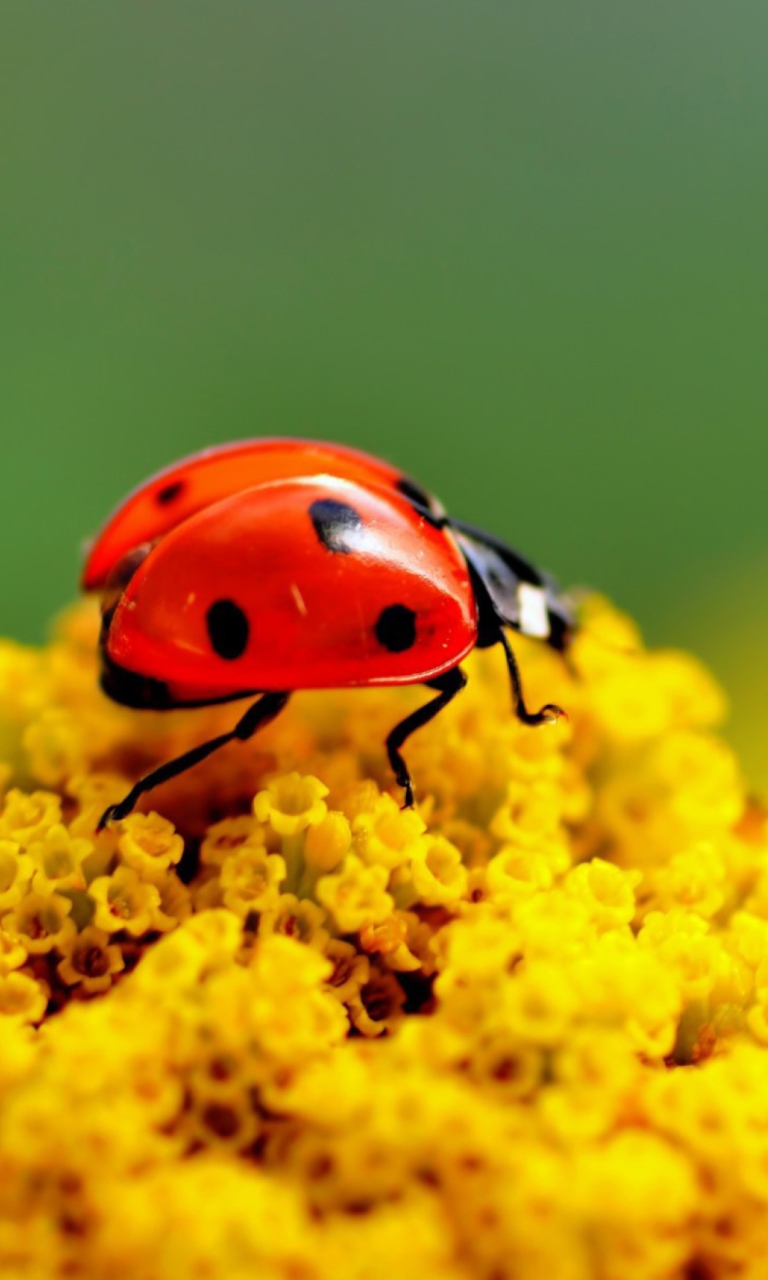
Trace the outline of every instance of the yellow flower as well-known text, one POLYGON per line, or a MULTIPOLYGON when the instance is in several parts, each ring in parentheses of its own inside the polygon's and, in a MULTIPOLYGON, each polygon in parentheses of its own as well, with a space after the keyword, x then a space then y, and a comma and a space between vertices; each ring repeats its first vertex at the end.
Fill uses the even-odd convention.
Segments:
POLYGON ((724 950, 716 939, 707 935, 707 922, 699 915, 672 911, 668 913, 652 912, 647 915, 638 938, 639 944, 652 950, 659 956, 668 972, 675 975, 685 1000, 704 1000, 710 995, 718 979, 726 968, 727 962, 724 950))
POLYGON ((27 855, 35 869, 33 884, 36 891, 43 894, 85 888, 86 880, 82 863, 92 852, 94 847, 90 840, 72 838, 64 825, 59 823, 49 828, 41 840, 30 843, 27 855))
POLYGON ((720 724, 724 719, 728 708, 725 695, 711 674, 699 661, 689 654, 672 650, 663 650, 647 656, 650 681, 660 689, 668 700, 670 716, 674 727, 707 728, 720 724))
POLYGON ((57 967, 57 971, 63 982, 70 986, 80 985, 81 989, 90 994, 106 991, 111 985, 113 976, 124 968, 122 953, 118 946, 109 944, 109 934, 95 927, 88 927, 80 933, 69 938, 61 949, 64 957, 57 967))
POLYGON ((370 972, 370 963, 367 956, 361 955, 352 944, 338 939, 330 939, 324 949, 326 957, 332 962, 333 967, 325 985, 341 1002, 345 1003, 357 995, 364 984, 368 981, 370 972))
POLYGON ((348 1001, 350 1019, 357 1030, 365 1037, 375 1037, 394 1030, 404 1017, 402 1011, 405 1000, 405 993, 393 973, 382 971, 372 970, 367 981, 348 1001))
POLYGON ((732 751, 723 743, 711 735, 681 731, 663 738, 654 752, 654 768, 669 790, 669 803, 673 813, 694 830, 708 831, 713 827, 729 826, 737 821, 744 805, 744 789, 737 761, 732 751))
POLYGON ((466 894, 468 881, 467 871, 462 862, 460 851, 444 837, 430 836, 421 846, 418 855, 414 857, 410 865, 410 874, 418 900, 427 905, 438 905, 456 902, 466 894))
POLYGON ((366 866, 356 856, 349 854, 345 860, 341 871, 337 874, 323 876, 318 880, 316 888, 317 897, 333 918, 341 933, 354 933, 367 925, 380 923, 393 911, 394 901, 386 889, 389 876, 386 868, 380 865, 366 866))
POLYGON ((639 1262, 634 1275, 673 1274, 688 1252, 681 1242, 698 1200, 696 1182, 685 1155, 654 1135, 636 1131, 620 1132, 589 1153, 584 1162, 584 1183, 575 1188, 577 1200, 589 1226, 592 1238, 611 1265, 612 1272, 635 1252, 639 1262), (614 1225, 616 1210, 624 1229, 617 1231, 614 1225), (630 1238, 639 1242, 636 1251, 626 1247, 630 1238))
POLYGON ((16 841, 0 839, 0 912, 15 906, 26 892, 34 871, 34 866, 27 856, 22 853, 20 847, 16 841))
POLYGON ((236 914, 227 909, 215 909, 201 912, 193 916, 185 923, 184 934, 194 939, 203 950, 208 966, 214 967, 224 966, 234 960, 241 946, 243 933, 242 922, 236 914))
POLYGON ((48 829, 61 821, 61 802, 58 796, 48 792, 37 791, 27 795, 17 789, 13 789, 6 794, 4 806, 0 815, 0 837, 13 839, 26 849, 32 842, 43 838, 48 829))
POLYGON ((412 923, 419 918, 402 911, 395 911, 381 923, 365 925, 359 932, 360 944, 366 953, 380 955, 385 961, 388 967, 396 971, 416 971, 422 969, 423 960, 409 949, 407 940, 413 933, 412 923))
POLYGON ((499 850, 489 862, 484 874, 485 883, 493 901, 501 903, 512 902, 549 888, 553 883, 554 875, 550 857, 537 850, 510 845, 499 850))
POLYGON ((614 608, 608 600, 596 593, 580 602, 579 617, 580 625, 573 639, 570 656, 575 668, 582 678, 592 683, 605 673, 622 666, 630 670, 636 670, 635 659, 643 650, 642 638, 637 624, 627 615, 614 608))
POLYGON ((541 962, 521 973, 509 987, 504 1002, 504 1023, 521 1042, 546 1047, 550 1047, 563 1042, 571 1027, 578 1005, 575 993, 567 976, 555 966, 541 962))
POLYGON ((277 934, 297 939, 307 945, 323 950, 329 938, 328 930, 324 927, 327 922, 326 913, 315 903, 305 900, 299 900, 294 894, 280 894, 264 906, 259 926, 260 936, 266 937, 277 934))
POLYGON ((642 879, 641 873, 634 871, 624 871, 600 858, 595 858, 591 862, 578 866, 571 871, 565 881, 565 891, 585 906, 591 919, 599 930, 616 928, 630 923, 635 913, 635 903, 634 890, 642 879))
POLYGON ((184 1132, 190 1142, 218 1151, 245 1152, 253 1145, 263 1126, 263 1122, 250 1104, 249 1099, 234 1089, 229 1097, 221 1095, 194 1097, 184 1124, 184 1132))
POLYGON ((328 794, 328 789, 319 779, 294 772, 274 780, 255 796, 253 803, 254 815, 262 822, 268 822, 279 835, 291 836, 321 822, 327 813, 327 806, 323 798, 328 794))
POLYGON ((591 690, 590 707, 602 733, 611 740, 623 746, 655 739, 668 727, 670 713, 669 702, 664 689, 645 676, 647 672, 647 657, 637 655, 633 667, 626 663, 603 672, 591 690))
POLYGON ((172 823, 153 812, 148 814, 131 814, 121 822, 118 846, 123 863, 148 879, 154 879, 161 873, 179 862, 184 850, 184 839, 176 833, 172 823))
POLYGON ((114 838, 110 829, 97 835, 96 829, 102 815, 107 807, 120 801, 126 793, 130 785, 126 779, 119 774, 94 772, 92 773, 76 774, 67 780, 65 790, 67 795, 75 799, 79 807, 79 811, 69 824, 70 833, 74 836, 96 839, 103 845, 112 845, 114 838))
POLYGON ((0 927, 0 975, 6 974, 23 966, 28 958, 28 952, 18 935, 8 933, 4 928, 0 927))
POLYGON ((77 930, 69 915, 72 910, 72 902, 60 894, 30 892, 13 911, 2 918, 2 928, 22 944, 30 955, 42 955, 56 948, 61 949, 77 930))
POLYGON ((531 1097, 540 1083, 544 1068, 544 1059, 538 1047, 524 1044, 517 1035, 506 1027, 485 1028, 472 1050, 471 1074, 493 1093, 505 1099, 519 1099, 531 1097))
POLYGON ((224 819, 209 827, 200 847, 201 862, 207 866, 221 866, 228 857, 247 843, 259 846, 263 844, 260 824, 250 815, 224 819))
POLYGON ((22 743, 28 755, 32 775, 46 786, 53 787, 60 785, 68 778, 82 770, 86 757, 86 748, 80 723, 75 712, 67 708, 51 708, 43 711, 29 725, 23 734, 22 743))
POLYGON ((350 824, 344 814, 339 812, 329 812, 320 822, 308 829, 305 841, 305 860, 307 865, 319 871, 330 871, 339 864, 350 850, 352 839, 350 824))
POLYGON ((160 893, 155 885, 141 882, 136 871, 128 867, 118 867, 111 876, 98 877, 89 887, 89 894, 95 905, 94 924, 109 934, 123 930, 134 936, 139 936, 153 928, 160 905, 160 893))
POLYGON ((389 794, 376 797, 371 809, 367 809, 355 815, 352 824, 356 854, 366 862, 389 869, 399 866, 420 854, 424 846, 423 834, 427 826, 415 810, 402 810, 389 794))
POLYGON ((490 829, 499 839, 512 842, 520 846, 534 847, 541 839, 551 837, 557 833, 560 818, 561 802, 560 790, 552 779, 534 777, 510 782, 505 803, 497 812, 490 824, 490 829))
POLYGON ((711 917, 718 912, 724 901, 725 866, 722 858, 711 844, 699 843, 691 849, 674 855, 666 866, 661 868, 652 875, 651 881, 655 894, 655 899, 662 908, 669 910, 679 906, 705 917, 711 917))
POLYGON ((160 905, 155 915, 154 928, 162 932, 168 932, 187 919, 192 911, 191 895, 189 889, 178 877, 173 870, 165 873, 148 877, 158 890, 160 897, 160 905))
POLYGON ((285 936, 273 935, 260 941, 249 969, 248 1004, 249 1015, 258 1027, 262 1049, 278 1066, 294 1068, 298 1062, 312 1058, 342 1041, 348 1029, 347 1019, 338 1001, 323 988, 331 973, 332 965, 319 952, 285 936))
POLYGON ((268 853, 264 847, 246 843, 225 858, 221 866, 220 879, 224 905, 237 914, 244 917, 251 911, 262 911, 275 902, 279 894, 279 887, 286 875, 286 863, 280 855, 268 853))
POLYGON ((768 1174, 768 811, 747 794, 735 756, 712 730, 725 705, 714 681, 687 655, 646 650, 632 621, 593 598, 565 660, 542 644, 513 637, 530 706, 552 701, 568 709, 569 723, 548 731, 523 726, 511 714, 502 653, 477 651, 467 656, 468 688, 452 709, 406 745, 421 799, 417 813, 381 790, 391 782, 382 741, 420 700, 418 690, 389 688, 302 693, 263 736, 205 762, 156 792, 161 811, 95 831, 100 814, 142 773, 230 728, 231 707, 153 714, 113 706, 97 688, 98 609, 92 601, 68 615, 43 651, 0 644, 0 1272, 34 1279, 77 1271, 83 1280, 205 1276, 213 1280, 357 1280, 370 1274, 441 1280, 636 1280, 763 1275, 768 1174), (3 791, 10 780, 30 776, 22 743, 45 792, 3 791))
POLYGON ((23 1023, 35 1023, 41 1021, 45 1013, 49 998, 39 984, 30 976, 24 973, 13 972, 0 977, 0 1018, 12 1020, 23 1023))
MULTIPOLYGON (((131 978, 134 988, 145 999, 145 1009, 151 1000, 170 997, 175 999, 194 990, 209 967, 217 967, 218 954, 214 952, 214 958, 210 957, 205 945, 205 938, 183 927, 163 938, 143 955, 141 962, 131 978)), ((206 920, 216 912, 203 912, 197 920, 206 920)), ((218 927, 214 930, 218 938, 220 931, 218 927)))

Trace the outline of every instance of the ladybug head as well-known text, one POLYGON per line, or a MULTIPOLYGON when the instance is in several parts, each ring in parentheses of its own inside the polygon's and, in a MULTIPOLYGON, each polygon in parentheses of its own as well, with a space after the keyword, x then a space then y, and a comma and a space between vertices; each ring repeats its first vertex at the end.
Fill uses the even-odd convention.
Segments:
POLYGON ((172 705, 168 688, 163 682, 138 675, 120 667, 109 658, 107 648, 110 629, 116 610, 124 591, 139 567, 143 563, 154 544, 148 542, 135 547, 120 558, 111 569, 105 583, 101 600, 101 624, 99 646, 102 668, 100 678, 101 689, 114 701, 122 705, 133 707, 163 708, 172 705))
POLYGON ((121 596, 138 569, 156 544, 155 542, 144 542, 123 555, 112 567, 105 581, 101 598, 102 626, 102 637, 108 627, 121 596))

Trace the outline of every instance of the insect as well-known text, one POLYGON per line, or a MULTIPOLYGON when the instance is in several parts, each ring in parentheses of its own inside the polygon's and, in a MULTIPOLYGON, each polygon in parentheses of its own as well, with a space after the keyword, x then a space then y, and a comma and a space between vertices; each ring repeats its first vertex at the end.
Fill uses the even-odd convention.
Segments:
POLYGON ((246 740, 278 715, 295 689, 423 683, 436 695, 393 727, 384 745, 407 808, 414 803, 413 783, 401 749, 412 733, 433 719, 467 683, 459 664, 473 648, 500 644, 505 654, 517 718, 529 726, 550 722, 563 713, 553 704, 529 712, 507 627, 564 651, 575 625, 566 599, 553 580, 494 537, 449 516, 431 495, 392 465, 344 446, 297 440, 262 439, 221 446, 182 460, 136 489, 112 515, 91 546, 83 573, 83 587, 102 595, 101 686, 115 702, 137 708, 174 709, 256 698, 232 729, 161 765, 137 782, 121 802, 105 810, 100 826, 128 815, 143 794, 195 765, 232 740, 246 740))

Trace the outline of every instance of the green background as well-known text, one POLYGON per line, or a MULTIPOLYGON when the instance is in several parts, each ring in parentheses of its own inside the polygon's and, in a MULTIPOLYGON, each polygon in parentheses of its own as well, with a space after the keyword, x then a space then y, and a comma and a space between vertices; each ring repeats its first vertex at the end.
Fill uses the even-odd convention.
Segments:
POLYGON ((0 41, 0 216, 2 357, 0 631, 38 639, 50 614, 76 591, 80 545, 125 491, 161 465, 206 444, 254 434, 306 434, 358 444, 401 463, 464 518, 490 527, 569 582, 598 585, 636 615, 652 641, 688 645, 709 658, 736 696, 735 734, 746 742, 761 703, 768 715, 762 639, 767 617, 768 522, 765 509, 768 283, 768 11, 764 0, 497 0, 272 0, 133 0, 129 4, 5 0, 0 41))

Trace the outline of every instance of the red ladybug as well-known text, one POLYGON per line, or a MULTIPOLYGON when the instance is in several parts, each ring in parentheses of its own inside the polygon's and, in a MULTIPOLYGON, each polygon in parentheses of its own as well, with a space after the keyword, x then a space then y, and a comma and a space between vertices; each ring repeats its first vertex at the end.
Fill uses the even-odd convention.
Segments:
POLYGON ((413 803, 413 783, 400 750, 410 734, 433 718, 467 683, 459 663, 473 648, 499 644, 504 648, 518 719, 533 726, 556 718, 561 711, 551 704, 532 714, 525 707, 517 665, 505 630, 507 626, 564 650, 574 624, 566 602, 553 580, 496 539, 446 515, 437 501, 393 466, 347 447, 306 441, 256 440, 215 448, 184 460, 141 486, 114 513, 91 547, 83 575, 84 588, 102 591, 101 686, 110 697, 126 706, 163 709, 208 705, 260 695, 231 730, 166 763, 137 782, 124 800, 105 811, 101 824, 127 816, 143 793, 184 771, 234 739, 246 740, 278 714, 294 689, 423 683, 438 694, 394 727, 386 739, 387 755, 408 807, 413 803))

